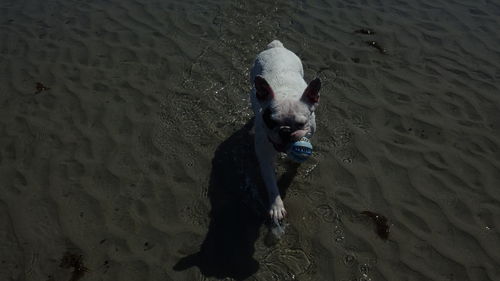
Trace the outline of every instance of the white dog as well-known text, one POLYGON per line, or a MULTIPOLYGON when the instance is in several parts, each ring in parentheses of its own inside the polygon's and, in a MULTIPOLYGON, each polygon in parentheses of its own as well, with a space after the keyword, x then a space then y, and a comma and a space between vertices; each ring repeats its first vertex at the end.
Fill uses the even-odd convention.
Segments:
POLYGON ((280 41, 275 40, 268 44, 266 49, 257 55, 250 77, 253 84, 251 95, 252 108, 255 114, 255 148, 262 176, 268 191, 269 199, 269 214, 273 220, 279 220, 285 217, 286 211, 277 186, 274 163, 277 152, 285 152, 291 143, 305 136, 311 137, 315 131, 316 127, 314 111, 318 104, 321 85, 319 78, 315 79, 308 84, 303 79, 304 74, 301 60, 292 52, 284 47, 280 41))

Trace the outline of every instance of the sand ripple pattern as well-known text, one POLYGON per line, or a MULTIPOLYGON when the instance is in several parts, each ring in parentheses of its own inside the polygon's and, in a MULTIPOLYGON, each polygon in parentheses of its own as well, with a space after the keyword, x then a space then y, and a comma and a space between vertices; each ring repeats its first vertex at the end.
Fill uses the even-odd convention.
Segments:
MULTIPOLYGON (((61 268, 60 262, 65 253, 81 255, 87 271, 80 280, 287 280, 497 280, 500 275, 500 102, 500 5, 492 1, 283 1, 81 1, 71 0, 29 1, 1 1, 0 6, 0 280, 71 280, 72 269, 61 268), (263 206, 251 151, 248 99, 248 72, 256 53, 273 39, 279 39, 303 59, 307 81, 318 75, 324 81, 313 159, 299 169, 288 190, 286 199, 290 216, 286 235, 279 241, 272 241, 261 217, 263 206), (249 237, 239 253, 250 266, 239 272, 226 271, 222 266, 216 273, 199 265, 176 270, 179 261, 210 246, 220 218, 249 237), (368 209, 386 215, 392 227, 387 242, 377 236, 370 220, 359 213, 368 209), (239 213, 226 213, 235 195, 241 200, 239 213), (238 184, 235 190, 213 189, 227 180, 238 184), (366 43, 373 40, 387 50, 385 55, 366 43), (359 28, 372 28, 374 36, 353 32, 359 28), (37 93, 37 81, 49 88, 37 93), (250 222, 237 220, 242 213, 250 222)), ((279 164, 278 173, 284 173, 286 164, 279 164)))

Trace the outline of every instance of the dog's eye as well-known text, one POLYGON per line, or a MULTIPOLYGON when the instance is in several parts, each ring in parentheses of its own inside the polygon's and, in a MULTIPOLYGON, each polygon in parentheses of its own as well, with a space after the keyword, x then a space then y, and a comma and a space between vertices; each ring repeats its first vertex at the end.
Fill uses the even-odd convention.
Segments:
POLYGON ((266 126, 270 129, 276 128, 275 127, 279 124, 274 120, 272 119, 271 115, 272 113, 270 109, 268 108, 264 111, 263 116, 263 120, 266 126))

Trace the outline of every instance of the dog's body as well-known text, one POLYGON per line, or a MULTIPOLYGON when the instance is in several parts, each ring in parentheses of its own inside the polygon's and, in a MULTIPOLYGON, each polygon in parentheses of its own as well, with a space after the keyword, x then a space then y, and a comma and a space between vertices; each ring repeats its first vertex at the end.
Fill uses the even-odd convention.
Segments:
POLYGON ((272 219, 281 219, 287 214, 277 186, 274 163, 277 152, 284 152, 291 143, 305 136, 311 137, 314 133, 316 128, 314 111, 319 101, 320 80, 317 78, 308 85, 303 78, 304 74, 301 60, 292 52, 284 47, 280 41, 275 40, 268 45, 266 50, 257 55, 250 77, 254 87, 251 92, 252 107, 255 114, 255 148, 262 176, 268 192, 270 202, 269 213, 272 219))

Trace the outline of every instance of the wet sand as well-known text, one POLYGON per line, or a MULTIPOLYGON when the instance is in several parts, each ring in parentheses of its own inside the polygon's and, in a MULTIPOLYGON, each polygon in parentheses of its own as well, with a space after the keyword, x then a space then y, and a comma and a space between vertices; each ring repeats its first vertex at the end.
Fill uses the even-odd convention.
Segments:
POLYGON ((443 280, 497 280, 500 275, 500 113, 500 34, 500 6, 490 1, 365 2, 359 1, 280 1, 257 3, 246 1, 54 1, 46 1, 0 2, 0 280, 443 280), (271 235, 265 219, 263 188, 253 150, 248 73, 256 54, 275 38, 302 58, 307 81, 320 76, 324 85, 317 115, 318 131, 313 140, 314 156, 295 171, 284 159, 279 161, 278 171, 289 217, 285 235, 278 241, 271 235), (375 221, 366 210, 388 218, 388 239, 378 235, 375 221))

